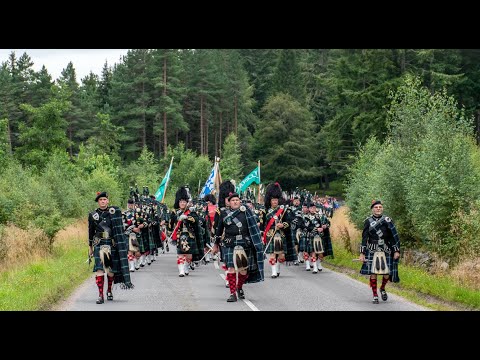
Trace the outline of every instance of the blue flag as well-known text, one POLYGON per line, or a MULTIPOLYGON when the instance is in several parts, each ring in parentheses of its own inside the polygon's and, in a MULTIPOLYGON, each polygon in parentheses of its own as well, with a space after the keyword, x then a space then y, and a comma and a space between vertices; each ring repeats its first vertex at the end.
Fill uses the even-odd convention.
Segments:
POLYGON ((216 168, 217 168, 216 164, 215 164, 201 192, 199 196, 200 198, 204 198, 205 196, 206 195, 212 193, 212 192, 215 188, 216 168))

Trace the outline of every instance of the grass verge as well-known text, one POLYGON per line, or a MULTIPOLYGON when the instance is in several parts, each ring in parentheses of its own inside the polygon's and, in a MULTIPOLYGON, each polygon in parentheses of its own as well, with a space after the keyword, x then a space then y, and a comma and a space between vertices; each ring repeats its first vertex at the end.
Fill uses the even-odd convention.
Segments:
POLYGON ((92 274, 92 266, 88 267, 86 263, 88 248, 86 242, 86 226, 85 222, 79 222, 60 232, 55 241, 53 253, 49 257, 34 261, 28 264, 0 272, 0 310, 14 311, 19 310, 49 310, 60 300, 67 297, 84 281, 92 274))
MULTIPOLYGON (((422 269, 404 265, 400 263, 399 268, 400 283, 394 284, 390 282, 387 286, 387 291, 397 294, 423 306, 438 310, 480 310, 480 291, 474 287, 470 287, 459 283, 457 279, 448 274, 431 274, 422 269)), ((324 263, 334 270, 343 272, 358 280, 368 284, 368 277, 359 274, 360 262, 355 262, 351 260, 358 257, 358 251, 350 252, 346 249, 358 249, 360 232, 347 220, 347 209, 343 207, 333 215, 331 230, 335 259, 326 258, 324 263)))

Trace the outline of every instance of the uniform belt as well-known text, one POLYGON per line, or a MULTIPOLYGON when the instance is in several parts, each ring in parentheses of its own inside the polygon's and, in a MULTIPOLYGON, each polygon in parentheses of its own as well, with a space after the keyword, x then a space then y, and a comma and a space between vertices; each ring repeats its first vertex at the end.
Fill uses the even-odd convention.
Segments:
POLYGON ((96 233, 96 237, 98 237, 98 238, 106 240, 111 238, 110 233, 106 231, 101 231, 103 232, 98 232, 96 233))

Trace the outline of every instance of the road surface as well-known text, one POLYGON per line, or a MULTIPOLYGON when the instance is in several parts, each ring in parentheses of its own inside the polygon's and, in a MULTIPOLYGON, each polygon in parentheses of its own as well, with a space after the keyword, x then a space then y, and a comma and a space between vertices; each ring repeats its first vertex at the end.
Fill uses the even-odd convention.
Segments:
MULTIPOLYGON (((226 302, 230 291, 225 287, 224 272, 218 268, 218 264, 212 263, 201 265, 183 278, 179 278, 176 262, 176 255, 171 252, 158 256, 156 261, 131 274, 132 282, 136 287, 132 290, 122 290, 114 284, 113 293, 114 301, 105 300, 105 304, 95 304, 98 292, 93 275, 73 293, 71 297, 59 305, 56 310, 75 311, 213 311, 221 310, 230 311, 402 311, 429 310, 390 293, 387 303, 380 300, 380 304, 371 304, 372 294, 368 285, 342 274, 326 269, 316 274, 305 271, 304 264, 297 266, 281 266, 281 276, 272 280, 270 266, 266 261, 265 282, 244 285, 246 299, 231 303, 226 302)), ((105 292, 107 285, 105 280, 105 292)))

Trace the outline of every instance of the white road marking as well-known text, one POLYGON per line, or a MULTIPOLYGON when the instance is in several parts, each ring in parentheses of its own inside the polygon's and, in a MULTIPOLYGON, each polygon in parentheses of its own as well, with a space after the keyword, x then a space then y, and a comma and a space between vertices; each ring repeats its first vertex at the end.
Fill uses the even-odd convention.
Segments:
MULTIPOLYGON (((254 311, 260 311, 252 302, 246 299, 242 299, 246 304, 246 305, 254 311)), ((225 274, 219 274, 221 278, 225 281, 226 281, 225 278, 225 274)))

